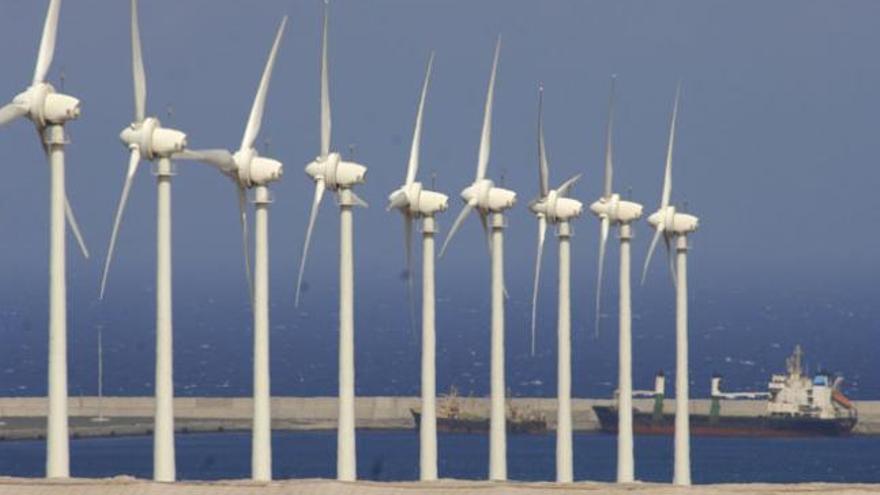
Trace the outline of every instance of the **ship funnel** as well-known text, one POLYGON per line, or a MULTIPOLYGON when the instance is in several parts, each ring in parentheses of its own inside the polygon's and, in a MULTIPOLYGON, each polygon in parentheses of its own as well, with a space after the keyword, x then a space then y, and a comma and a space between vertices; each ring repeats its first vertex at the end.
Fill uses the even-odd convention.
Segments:
POLYGON ((720 397, 721 395, 720 387, 721 379, 721 375, 714 374, 711 379, 710 397, 720 397))
POLYGON ((657 373, 655 377, 655 382, 654 391, 655 395, 661 396, 665 395, 665 376, 662 370, 657 373))

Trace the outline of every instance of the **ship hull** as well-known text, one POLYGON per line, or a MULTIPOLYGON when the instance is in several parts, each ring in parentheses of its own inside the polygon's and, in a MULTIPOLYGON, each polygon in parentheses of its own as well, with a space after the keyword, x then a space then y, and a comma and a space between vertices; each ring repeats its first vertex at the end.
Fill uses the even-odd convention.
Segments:
MULTIPOLYGON (((856 418, 821 419, 817 418, 772 416, 719 416, 714 418, 705 414, 690 414, 690 433, 695 436, 762 437, 770 436, 787 437, 842 436, 850 434, 856 423, 856 418)), ((674 414, 663 414, 656 418, 655 414, 633 410, 633 429, 636 434, 647 435, 672 435, 674 431, 674 414)), ((594 406, 593 409, 599 419, 601 431, 605 433, 617 433, 618 425, 617 409, 611 406, 594 406)))
MULTIPOLYGON (((465 433, 486 433, 489 431, 490 423, 488 418, 453 418, 437 416, 437 431, 442 432, 465 433)), ((508 419, 506 422, 507 432, 514 434, 542 434, 548 431, 546 421, 538 420, 527 420, 515 421, 508 419)), ((411 410, 416 430, 420 428, 421 415, 419 411, 411 410)))

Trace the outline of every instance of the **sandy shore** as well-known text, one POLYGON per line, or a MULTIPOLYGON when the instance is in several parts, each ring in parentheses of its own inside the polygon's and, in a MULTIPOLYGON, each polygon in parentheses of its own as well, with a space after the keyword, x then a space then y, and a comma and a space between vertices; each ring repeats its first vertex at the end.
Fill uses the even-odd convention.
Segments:
POLYGON ((799 484, 735 484, 701 485, 685 488, 665 484, 639 483, 624 485, 588 482, 569 484, 508 482, 504 483, 452 480, 442 480, 428 483, 410 482, 383 483, 362 481, 356 482, 339 482, 332 480, 293 480, 259 483, 244 481, 159 483, 127 477, 117 477, 108 479, 80 479, 58 480, 0 478, 0 493, 15 495, 63 494, 68 495, 131 495, 137 494, 172 495, 296 495, 300 494, 331 495, 343 494, 350 495, 440 494, 469 495, 502 494, 592 494, 666 495, 685 494, 728 495, 757 494, 761 495, 816 494, 850 495, 880 493, 880 485, 811 483, 799 484))

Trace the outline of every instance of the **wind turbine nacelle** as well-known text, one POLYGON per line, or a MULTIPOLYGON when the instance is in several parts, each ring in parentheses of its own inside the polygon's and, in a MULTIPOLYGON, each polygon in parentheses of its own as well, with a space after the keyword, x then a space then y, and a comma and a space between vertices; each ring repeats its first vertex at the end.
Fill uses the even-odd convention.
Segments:
POLYGON ((185 133, 173 129, 157 128, 152 133, 150 150, 153 155, 162 156, 169 156, 174 153, 182 151, 187 147, 187 138, 185 133))
POLYGON ((45 97, 42 117, 45 122, 53 124, 60 124, 70 120, 75 119, 80 116, 80 101, 74 97, 57 93, 48 93, 45 97))
POLYGON ((283 174, 283 166, 281 162, 273 159, 256 156, 251 159, 249 170, 249 175, 250 183, 259 185, 263 185, 280 179, 283 174))
POLYGON ((365 176, 368 168, 355 162, 339 161, 336 167, 335 180, 335 184, 340 187, 348 187, 365 182, 365 176))
POLYGON ((643 206, 637 203, 628 201, 620 201, 617 206, 616 213, 616 220, 623 223, 627 223, 632 222, 638 219, 642 216, 643 206))
POLYGON ((438 212, 442 212, 446 210, 448 206, 448 196, 444 194, 427 190, 421 190, 418 199, 416 209, 421 215, 432 215, 438 212))
POLYGON ((485 197, 485 204, 483 206, 488 210, 496 212, 505 210, 512 207, 515 203, 516 199, 516 193, 513 191, 496 187, 492 187, 487 193, 485 197))
POLYGON ((629 223, 641 218, 643 208, 640 204, 628 201, 621 201, 618 195, 614 194, 610 199, 602 198, 594 202, 590 205, 590 209, 594 215, 601 218, 607 216, 612 222, 629 223))
POLYGON ((698 218, 690 214, 676 213, 673 217, 672 226, 672 230, 676 233, 684 234, 694 232, 698 227, 698 218))
POLYGON ((574 218, 579 217, 583 210, 583 205, 580 201, 573 199, 564 197, 556 198, 552 214, 553 218, 561 220, 568 220, 574 218))

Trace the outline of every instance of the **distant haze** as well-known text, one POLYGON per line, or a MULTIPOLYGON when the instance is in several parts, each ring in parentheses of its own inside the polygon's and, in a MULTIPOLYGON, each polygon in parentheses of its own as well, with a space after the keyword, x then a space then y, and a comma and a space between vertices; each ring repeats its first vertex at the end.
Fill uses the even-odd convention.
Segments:
MULTIPOLYGON (((473 177, 494 38, 502 35, 489 177, 519 192, 506 232, 508 307, 508 380, 515 394, 555 394, 556 242, 548 241, 541 298, 540 357, 527 357, 528 317, 537 224, 525 206, 537 193, 536 111, 538 82, 545 85, 545 123, 552 185, 582 171, 574 196, 588 204, 600 195, 609 76, 619 75, 615 135, 615 189, 653 211, 658 204, 674 85, 684 83, 673 169, 673 203, 701 217, 690 260, 693 395, 705 396, 711 372, 722 371, 730 388, 760 388, 797 341, 804 343, 810 364, 845 373, 856 396, 880 398, 876 285, 880 255, 880 210, 877 121, 880 106, 879 3, 866 1, 666 2, 334 0, 331 5, 329 45, 334 147, 370 167, 366 184, 357 191, 372 207, 355 212, 358 393, 418 393, 417 346, 409 326, 403 271, 403 228, 397 213, 384 211, 387 194, 403 182, 419 88, 430 49, 437 52, 426 108, 419 179, 450 195, 450 210, 440 217, 441 240, 461 205, 457 194, 473 177)), ((322 207, 305 278, 309 286, 299 310, 293 310, 293 290, 313 186, 301 168, 318 153, 320 1, 141 1, 140 17, 148 84, 148 113, 187 133, 193 148, 237 147, 274 31, 283 14, 291 15, 270 90, 259 150, 286 163, 270 213, 274 394, 335 394, 338 216, 331 200, 322 207)), ((67 189, 93 257, 84 262, 69 235, 71 391, 93 393, 95 326, 102 323, 108 348, 108 389, 113 393, 152 393, 154 339, 155 187, 147 165, 141 168, 129 201, 105 301, 97 302, 100 273, 128 158, 117 135, 133 118, 128 1, 77 0, 64 2, 51 82, 83 100, 82 117, 69 128, 67 189)), ((230 181, 202 165, 179 162, 173 185, 175 328, 178 393, 248 393, 251 337, 234 189, 230 181)), ((0 393, 44 394, 48 265, 48 172, 31 124, 22 121, 0 128, 0 329, 0 393)), ((469 218, 438 266, 438 328, 441 390, 454 383, 483 394, 488 384, 488 257, 478 222, 469 218)), ((588 213, 576 221, 573 254, 575 394, 610 394, 616 382, 617 244, 609 250, 602 335, 592 338, 598 224, 588 213)), ((656 369, 673 370, 673 293, 661 250, 644 287, 634 287, 635 386, 647 388, 656 369)), ((10 0, 0 3, 0 98, 5 103, 29 84, 47 2, 10 0)), ((632 271, 639 273, 651 234, 644 222, 636 226, 632 271)))

